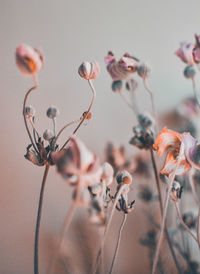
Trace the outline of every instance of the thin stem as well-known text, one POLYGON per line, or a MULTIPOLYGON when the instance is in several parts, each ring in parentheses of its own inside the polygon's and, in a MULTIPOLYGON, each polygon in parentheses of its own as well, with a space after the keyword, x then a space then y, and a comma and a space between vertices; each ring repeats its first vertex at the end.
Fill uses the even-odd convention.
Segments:
MULTIPOLYGON (((160 206, 161 216, 163 215, 163 201, 160 182, 158 175, 157 168, 154 156, 152 149, 150 152, 151 154, 151 158, 154 172, 156 184, 159 198, 159 202, 160 206)), ((165 223, 165 233, 166 237, 169 247, 170 250, 175 264, 177 269, 180 274, 182 273, 181 268, 176 257, 176 255, 174 249, 172 245, 168 231, 166 221, 165 223)))
POLYGON ((121 91, 120 93, 119 93, 122 99, 129 108, 131 108, 131 109, 137 116, 137 113, 134 108, 133 105, 131 105, 121 91))
POLYGON ((33 129, 36 133, 39 138, 39 134, 32 120, 32 118, 29 118, 29 121, 33 129))
MULTIPOLYGON (((89 85, 91 88, 93 96, 89 107, 86 113, 83 118, 80 122, 76 128, 73 132, 72 135, 74 135, 83 123, 87 117, 91 109, 95 99, 96 94, 95 89, 91 80, 88 80, 89 85)), ((68 139, 64 144, 61 149, 61 150, 64 149, 64 148, 67 144, 69 142, 70 138, 68 138, 68 139)))
POLYGON ((76 123, 81 121, 82 119, 81 117, 80 119, 70 122, 67 124, 60 130, 55 138, 54 143, 56 144, 57 141, 62 132, 67 128, 72 125, 76 123))
POLYGON ((199 207, 197 221, 197 238, 199 247, 200 249, 200 205, 199 207))
POLYGON ((121 236, 121 234, 127 218, 127 214, 125 213, 123 217, 123 218, 118 234, 117 242, 114 254, 112 261, 111 268, 110 266, 109 274, 111 274, 113 269, 114 263, 118 252, 121 236))
POLYGON ((198 241, 195 235, 191 232, 189 228, 184 222, 182 218, 178 204, 175 202, 174 203, 176 208, 177 214, 178 217, 182 225, 186 230, 193 238, 198 244, 198 241))
POLYGON ((147 91, 150 95, 152 108, 153 114, 156 120, 157 120, 156 108, 155 107, 154 101, 154 97, 152 92, 148 86, 147 83, 146 78, 143 78, 143 80, 144 86, 147 91))
POLYGON ((163 211, 162 221, 161 225, 161 229, 158 242, 156 249, 152 271, 152 274, 155 274, 156 268, 158 262, 160 249, 161 247, 163 236, 165 225, 167 215, 167 211, 168 207, 170 194, 173 183, 175 178, 176 172, 177 169, 179 165, 179 160, 174 171, 172 175, 171 176, 171 180, 169 184, 166 198, 165 205, 163 211))
POLYGON ((54 136, 56 136, 56 120, 57 119, 53 118, 52 117, 53 127, 54 136))
POLYGON ((196 89, 196 85, 194 77, 191 78, 192 82, 192 85, 193 89, 194 97, 199 107, 200 107, 200 103, 198 97, 196 89))
POLYGON ((58 255, 64 242, 67 231, 71 223, 75 210, 79 204, 80 198, 81 188, 82 188, 81 184, 81 180, 79 177, 79 183, 78 181, 76 192, 76 196, 74 200, 69 209, 63 224, 61 230, 58 243, 57 242, 56 252, 54 251, 49 267, 47 273, 50 274, 53 270, 54 265, 56 261, 58 255))
POLYGON ((38 260, 38 252, 39 236, 40 224, 42 211, 43 199, 45 187, 45 185, 50 166, 47 164, 45 168, 40 192, 38 208, 37 217, 35 233, 34 253, 34 274, 38 274, 39 273, 38 260))
POLYGON ((23 104, 23 114, 25 126, 30 140, 35 150, 38 154, 39 156, 39 152, 35 145, 30 132, 28 127, 27 120, 25 114, 26 105, 27 99, 29 95, 32 91, 38 87, 38 84, 37 79, 35 76, 34 79, 35 84, 32 88, 31 87, 28 91, 25 96, 23 104))
POLYGON ((105 241, 107 234, 108 231, 111 223, 112 218, 114 214, 115 209, 118 201, 120 197, 122 192, 124 189, 126 185, 122 185, 118 192, 114 202, 113 205, 109 218, 107 222, 107 224, 105 228, 103 238, 101 244, 96 260, 95 265, 95 269, 94 273, 96 273, 98 269, 99 260, 101 255, 102 251, 105 241))

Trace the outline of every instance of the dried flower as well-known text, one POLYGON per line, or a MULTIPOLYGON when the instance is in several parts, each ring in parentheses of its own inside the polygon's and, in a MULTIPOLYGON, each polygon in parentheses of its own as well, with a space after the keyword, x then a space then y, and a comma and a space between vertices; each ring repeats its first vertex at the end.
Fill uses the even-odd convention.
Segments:
POLYGON ((16 63, 19 69, 25 76, 34 75, 40 71, 43 65, 43 56, 39 50, 27 45, 23 44, 22 44, 18 46, 16 50, 16 63))
POLYGON ((52 119, 56 118, 59 114, 59 111, 56 107, 52 106, 53 107, 49 107, 47 110, 46 114, 48 118, 52 119))
POLYGON ((114 146, 114 144, 110 143, 108 143, 105 150, 106 157, 106 161, 110 163, 114 168, 120 168, 124 166, 126 162, 125 151, 124 152, 124 147, 119 147, 119 148, 114 146))
POLYGON ((134 73, 137 69, 137 61, 133 58, 129 56, 126 54, 118 61, 117 62, 112 52, 108 52, 108 54, 105 58, 105 62, 107 66, 107 69, 112 78, 113 81, 116 81, 128 79, 132 73, 134 73))
POLYGON ((183 70, 185 71, 183 72, 185 77, 189 79, 191 79, 195 76, 196 72, 194 68, 195 67, 189 66, 185 66, 187 67, 183 70))
POLYGON ((83 78, 87 80, 91 80, 97 78, 99 76, 100 70, 99 64, 95 61, 91 62, 86 62, 88 61, 84 62, 80 65, 80 66, 78 70, 79 75, 83 78))
POLYGON ((25 117, 28 118, 33 118, 35 115, 35 109, 31 106, 26 106, 25 111, 25 117))
POLYGON ((50 129, 46 129, 43 134, 43 138, 48 141, 50 141, 54 136, 54 132, 50 129))
POLYGON ((78 181, 78 177, 80 177, 85 186, 91 186, 96 184, 100 182, 100 178, 102 170, 99 164, 98 158, 90 151, 86 147, 82 141, 75 136, 70 138, 70 142, 68 148, 62 150, 58 152, 53 154, 53 159, 57 167, 57 171, 71 184, 76 184, 78 181))
POLYGON ((40 166, 44 166, 44 162, 40 157, 35 151, 30 149, 31 145, 30 144, 27 148, 27 152, 25 156, 24 154, 24 157, 35 165, 40 166))
POLYGON ((181 59, 182 61, 190 66, 193 66, 194 64, 193 53, 194 45, 192 43, 182 42, 180 43, 180 47, 175 53, 175 55, 181 59))
POLYGON ((143 63, 139 65, 137 69, 138 75, 143 78, 147 78, 150 74, 151 73, 151 69, 149 65, 145 63, 143 63))
POLYGON ((191 160, 188 157, 190 150, 196 146, 197 140, 193 138, 190 134, 191 133, 185 133, 181 134, 177 132, 170 130, 166 128, 163 128, 163 129, 158 135, 155 142, 154 147, 154 148, 160 156, 163 155, 164 152, 168 151, 164 166, 161 171, 162 174, 169 176, 169 174, 170 174, 176 170, 176 175, 180 175, 190 170, 191 166, 191 164, 195 167, 191 160))
POLYGON ((140 125, 138 125, 134 127, 133 128, 134 135, 129 142, 130 144, 135 146, 139 148, 140 149, 145 149, 147 150, 152 148, 154 141, 154 134, 152 130, 151 129, 147 129, 145 128, 139 124, 140 125))

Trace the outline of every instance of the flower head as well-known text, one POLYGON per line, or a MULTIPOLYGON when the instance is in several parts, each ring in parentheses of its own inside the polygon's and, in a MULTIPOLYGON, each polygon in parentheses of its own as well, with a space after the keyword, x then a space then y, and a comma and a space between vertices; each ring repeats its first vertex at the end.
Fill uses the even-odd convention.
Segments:
POLYGON ((83 62, 80 66, 78 70, 79 75, 83 78, 87 80, 91 80, 96 78, 98 77, 100 72, 100 68, 98 62, 94 61, 93 62, 89 62, 85 61, 87 62, 83 62))
POLYGON ((190 66, 192 66, 196 63, 194 63, 193 54, 194 45, 192 43, 182 42, 180 43, 180 47, 175 53, 175 55, 180 58, 183 62, 190 66))
POLYGON ((200 35, 195 35, 195 37, 196 41, 195 46, 193 50, 193 54, 194 62, 198 64, 200 63, 200 35))
POLYGON ((39 50, 27 45, 23 44, 22 44, 18 46, 16 50, 16 63, 19 69, 25 76, 34 75, 40 71, 43 65, 43 56, 39 50))
POLYGON ((154 148, 160 156, 165 152, 167 152, 167 155, 164 166, 161 171, 161 174, 169 176, 172 172, 176 171, 176 175, 180 175, 186 173, 189 169, 190 171, 191 166, 195 166, 191 160, 189 154, 196 146, 197 142, 198 141, 189 134, 191 133, 185 133, 181 134, 177 132, 170 130, 165 127, 158 135, 155 142, 154 147, 153 145, 154 148))

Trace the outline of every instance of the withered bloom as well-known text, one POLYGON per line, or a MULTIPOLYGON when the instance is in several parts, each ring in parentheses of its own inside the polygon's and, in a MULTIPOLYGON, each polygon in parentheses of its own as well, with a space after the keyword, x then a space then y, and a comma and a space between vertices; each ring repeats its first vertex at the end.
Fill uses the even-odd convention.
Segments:
POLYGON ((58 152, 53 153, 52 157, 56 165, 58 172, 71 184, 77 184, 80 176, 81 180, 85 186, 91 186, 95 184, 99 183, 102 170, 100 166, 98 158, 90 151, 87 148, 82 141, 75 136, 70 138, 68 149, 64 149, 58 152))
POLYGON ((182 42, 180 43, 180 47, 175 53, 175 55, 180 58, 183 62, 190 66, 192 66, 196 63, 194 63, 193 54, 194 45, 192 43, 182 42))

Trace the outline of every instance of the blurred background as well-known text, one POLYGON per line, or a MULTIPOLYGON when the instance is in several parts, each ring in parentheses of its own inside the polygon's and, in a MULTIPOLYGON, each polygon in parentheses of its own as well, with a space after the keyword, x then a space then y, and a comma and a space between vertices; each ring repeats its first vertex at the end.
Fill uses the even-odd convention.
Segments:
MULTIPOLYGON (((154 0, 148 1, 140 0, 120 1, 70 0, 56 1, 0 0, 0 35, 1 39, 0 62, 0 88, 1 128, 0 135, 1 153, 0 162, 1 176, 0 209, 1 222, 0 227, 0 274, 22 274, 33 273, 33 242, 38 198, 43 171, 43 168, 34 166, 23 158, 29 141, 24 126, 22 114, 22 105, 25 93, 33 84, 32 78, 22 76, 15 66, 15 48, 21 43, 26 43, 42 49, 45 59, 44 69, 39 73, 39 88, 31 94, 28 103, 35 107, 38 131, 42 134, 45 129, 52 127, 51 122, 46 116, 46 109, 53 104, 59 108, 58 128, 70 121, 79 118, 89 105, 91 98, 91 92, 86 81, 78 76, 77 70, 82 61, 89 61, 96 60, 100 63, 101 71, 99 78, 94 81, 97 95, 92 112, 93 117, 86 127, 82 127, 78 133, 87 145, 91 149, 103 159, 103 153, 106 141, 113 141, 117 144, 125 144, 130 154, 134 151, 128 144, 135 121, 134 115, 126 106, 119 96, 111 91, 111 79, 106 70, 104 62, 104 57, 110 49, 120 58, 126 51, 149 63, 152 68, 152 73, 149 79, 149 84, 154 93, 155 101, 158 111, 162 111, 170 109, 177 105, 184 97, 191 95, 192 91, 191 82, 185 79, 182 73, 185 65, 173 54, 179 48, 179 42, 184 40, 194 42, 194 33, 200 34, 200 0, 182 0, 172 1, 154 0)), ((60 229, 71 200, 71 189, 55 171, 54 166, 50 171, 46 188, 40 238, 40 263, 41 273, 45 273, 51 253, 52 247, 60 229)), ((139 203, 131 215, 125 229, 116 267, 114 273, 145 273, 145 264, 140 255, 145 253, 145 248, 138 246, 138 240, 145 229, 145 224, 140 213, 141 208, 139 203)), ((137 99, 142 109, 147 110, 151 109, 149 97, 140 81, 137 93, 137 99)), ((73 221, 84 227, 88 221, 84 217, 84 209, 79 209, 73 221), (78 214, 82 215, 83 221, 77 218, 78 214)), ((61 139, 62 143, 69 135, 71 131, 67 130, 61 139)), ((71 256, 79 256, 73 245, 71 256)), ((93 240, 96 247, 98 240, 98 235, 93 240)), ((73 273, 87 273, 78 270, 73 273)), ((107 250, 112 247, 112 241, 107 250)), ((80 252, 80 244, 77 248, 80 252)))

